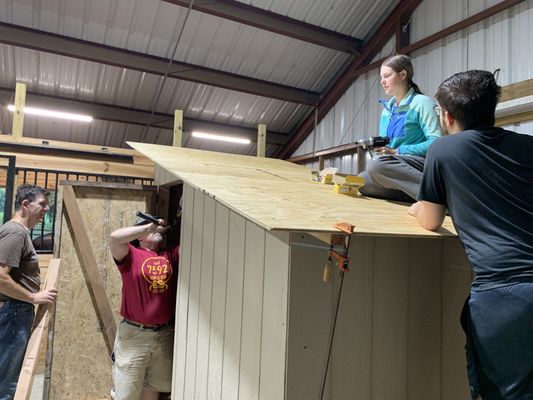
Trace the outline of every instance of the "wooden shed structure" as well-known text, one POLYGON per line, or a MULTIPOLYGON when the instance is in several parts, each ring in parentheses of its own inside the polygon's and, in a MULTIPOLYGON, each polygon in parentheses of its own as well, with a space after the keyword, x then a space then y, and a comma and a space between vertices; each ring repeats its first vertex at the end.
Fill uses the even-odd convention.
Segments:
POLYGON ((129 144, 156 163, 156 184, 170 186, 183 184, 183 208, 181 232, 181 256, 177 303, 173 385, 173 399, 229 399, 264 400, 337 399, 454 400, 467 397, 469 392, 465 373, 464 338, 459 325, 459 315, 471 281, 470 267, 449 218, 438 233, 425 231, 407 214, 407 206, 386 201, 335 194, 329 186, 312 183, 309 169, 280 160, 241 156, 146 144, 129 144), (332 238, 340 233, 334 226, 338 221, 356 225, 349 248, 350 270, 345 276, 328 374, 321 394, 339 277, 334 273, 331 282, 323 283, 322 276, 332 238))

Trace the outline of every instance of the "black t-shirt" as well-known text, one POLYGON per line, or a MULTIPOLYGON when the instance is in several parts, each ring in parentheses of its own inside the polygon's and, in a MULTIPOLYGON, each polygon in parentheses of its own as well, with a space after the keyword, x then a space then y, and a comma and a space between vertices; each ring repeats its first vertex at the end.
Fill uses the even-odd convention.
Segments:
POLYGON ((487 128, 467 131, 437 139, 430 147, 425 163, 424 172, 418 199, 446 206, 476 274, 475 285, 488 282, 503 283, 533 277, 533 136, 519 134, 499 128, 487 128))

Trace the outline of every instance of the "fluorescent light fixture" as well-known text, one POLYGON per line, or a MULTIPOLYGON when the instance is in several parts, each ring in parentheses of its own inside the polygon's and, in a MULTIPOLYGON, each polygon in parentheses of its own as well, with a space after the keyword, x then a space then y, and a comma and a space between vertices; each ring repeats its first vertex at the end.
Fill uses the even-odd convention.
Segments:
MULTIPOLYGON (((24 113, 27 114, 37 115, 46 117, 50 117, 62 119, 73 120, 83 122, 92 122, 92 116, 62 112, 44 109, 29 107, 24 107, 24 113)), ((8 105, 8 110, 14 113, 15 109, 15 105, 8 105)))
POLYGON ((245 144, 249 144, 252 142, 248 139, 221 135, 212 134, 194 131, 192 134, 193 137, 211 140, 222 141, 234 143, 245 144))

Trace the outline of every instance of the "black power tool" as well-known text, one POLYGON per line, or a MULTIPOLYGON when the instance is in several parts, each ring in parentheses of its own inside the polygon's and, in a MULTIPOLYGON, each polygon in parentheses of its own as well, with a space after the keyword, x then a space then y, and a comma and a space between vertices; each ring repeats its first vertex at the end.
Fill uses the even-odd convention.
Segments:
POLYGON ((376 136, 375 137, 371 137, 363 139, 358 140, 356 144, 360 144, 364 148, 372 149, 378 147, 383 147, 387 146, 390 142, 390 140, 388 137, 376 136))

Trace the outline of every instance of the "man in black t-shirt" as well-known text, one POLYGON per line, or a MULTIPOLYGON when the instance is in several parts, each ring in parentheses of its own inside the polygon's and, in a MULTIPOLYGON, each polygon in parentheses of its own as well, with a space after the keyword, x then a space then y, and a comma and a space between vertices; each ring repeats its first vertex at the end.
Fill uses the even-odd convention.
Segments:
POLYGON ((447 208, 476 275, 460 320, 467 335, 467 355, 469 379, 473 400, 480 395, 484 400, 533 400, 533 137, 493 127, 495 110, 501 90, 490 72, 473 70, 454 75, 440 85, 436 97, 440 107, 441 126, 451 135, 438 139, 430 146, 417 202, 409 210, 424 228, 434 230, 441 226, 447 208))
POLYGON ((18 188, 15 203, 16 212, 10 220, 0 227, 0 400, 11 400, 14 396, 27 345, 30 337, 34 314, 34 304, 49 304, 55 301, 57 293, 57 289, 40 290, 40 273, 38 259, 30 237, 30 230, 37 224, 42 221, 45 213, 49 210, 48 191, 37 186, 31 185, 23 185, 18 188))

